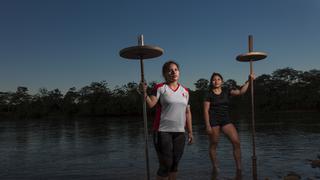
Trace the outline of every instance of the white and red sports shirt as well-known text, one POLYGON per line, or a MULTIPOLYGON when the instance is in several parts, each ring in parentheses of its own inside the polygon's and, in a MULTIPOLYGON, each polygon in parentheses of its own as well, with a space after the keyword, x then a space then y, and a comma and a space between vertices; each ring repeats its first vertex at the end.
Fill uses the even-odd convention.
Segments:
POLYGON ((188 89, 179 84, 178 85, 177 89, 171 89, 166 83, 162 83, 156 85, 151 94, 158 99, 158 103, 156 107, 156 116, 154 120, 153 127, 154 131, 171 132, 185 132, 186 116, 186 110, 189 104, 189 94, 188 89))

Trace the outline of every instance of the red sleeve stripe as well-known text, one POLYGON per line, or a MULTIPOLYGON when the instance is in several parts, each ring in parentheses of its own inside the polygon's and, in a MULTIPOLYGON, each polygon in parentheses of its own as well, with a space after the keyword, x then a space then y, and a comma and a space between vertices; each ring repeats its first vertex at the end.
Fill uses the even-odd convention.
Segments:
POLYGON ((154 131, 158 131, 159 130, 161 115, 161 106, 159 103, 156 107, 156 113, 153 123, 153 129, 154 131))
POLYGON ((188 93, 189 91, 189 89, 183 86, 182 86, 188 93))
POLYGON ((154 88, 152 89, 151 94, 151 95, 156 96, 157 92, 158 89, 164 85, 164 83, 159 83, 161 84, 156 84, 154 88))

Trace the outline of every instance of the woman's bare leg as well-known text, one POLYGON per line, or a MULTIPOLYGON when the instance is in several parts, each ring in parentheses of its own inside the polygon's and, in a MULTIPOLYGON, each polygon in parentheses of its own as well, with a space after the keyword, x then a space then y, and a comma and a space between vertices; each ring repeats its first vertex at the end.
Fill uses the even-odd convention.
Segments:
POLYGON ((241 154, 240 141, 238 133, 234 125, 232 124, 228 124, 222 127, 222 129, 223 133, 228 137, 231 142, 233 146, 233 155, 235 160, 236 166, 236 170, 237 177, 241 177, 241 154))
POLYGON ((219 141, 220 131, 220 126, 214 126, 216 127, 212 127, 212 133, 208 135, 209 137, 210 144, 209 147, 209 153, 211 160, 213 168, 213 173, 212 171, 213 176, 216 176, 218 172, 218 166, 216 152, 217 146, 219 141))

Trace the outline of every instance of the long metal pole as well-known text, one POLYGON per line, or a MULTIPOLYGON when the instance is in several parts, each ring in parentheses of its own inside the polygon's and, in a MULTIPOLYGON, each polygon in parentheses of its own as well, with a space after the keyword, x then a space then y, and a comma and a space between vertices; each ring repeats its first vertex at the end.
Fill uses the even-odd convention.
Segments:
MULTIPOLYGON (((255 140, 255 126, 254 101, 254 91, 253 78, 250 77, 251 95, 251 102, 252 120, 252 156, 252 172, 253 180, 257 180, 257 165, 256 161, 257 161, 256 155, 255 140)), ((251 35, 249 35, 249 52, 252 52, 253 50, 253 36, 251 35)), ((253 63, 251 59, 250 61, 250 74, 254 73, 253 72, 253 63)))
MULTIPOLYGON (((143 87, 143 94, 142 98, 143 106, 143 114, 144 126, 145 144, 145 152, 146 164, 146 168, 147 180, 150 180, 149 160, 148 149, 148 133, 147 118, 146 101, 145 96, 146 98, 146 91, 143 87)), ((140 59, 141 81, 143 83, 145 83, 144 74, 144 66, 142 56, 140 59)), ((142 46, 144 45, 143 36, 144 35, 140 35, 138 39, 138 44, 142 46)))

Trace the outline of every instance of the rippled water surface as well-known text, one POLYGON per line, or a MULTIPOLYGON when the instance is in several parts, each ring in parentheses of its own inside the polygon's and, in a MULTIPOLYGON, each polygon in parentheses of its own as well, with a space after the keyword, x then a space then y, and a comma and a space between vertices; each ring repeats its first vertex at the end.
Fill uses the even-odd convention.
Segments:
MULTIPOLYGON (((141 118, 128 118, 73 119, 13 120, 0 120, 0 179, 120 179, 145 179, 146 175, 145 169, 144 136, 143 123, 141 118)), ((320 153, 320 115, 301 115, 290 117, 280 117, 261 120, 257 119, 256 134, 256 148, 259 180, 268 177, 270 179, 278 179, 291 172, 297 173, 304 179, 320 179, 320 168, 312 168, 308 160, 317 158, 320 153)), ((178 179, 210 179, 211 164, 208 155, 208 140, 205 134, 203 124, 195 121, 194 126, 195 144, 186 146, 184 154, 180 163, 178 179)), ((242 162, 244 173, 244 179, 251 179, 251 159, 252 149, 250 124, 244 119, 236 123, 241 140, 242 162)), ((218 157, 221 174, 226 177, 233 177, 235 167, 232 155, 232 147, 227 138, 221 136, 218 151, 218 157)), ((150 173, 153 180, 158 166, 151 133, 149 133, 149 147, 150 173)))

